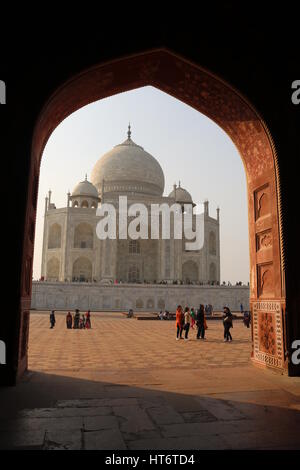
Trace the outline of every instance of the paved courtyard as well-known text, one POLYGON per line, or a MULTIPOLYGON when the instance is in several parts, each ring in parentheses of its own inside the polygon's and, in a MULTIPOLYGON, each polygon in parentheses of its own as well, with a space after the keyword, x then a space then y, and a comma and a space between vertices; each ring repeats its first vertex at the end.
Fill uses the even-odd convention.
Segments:
POLYGON ((222 322, 216 320, 209 323, 205 341, 196 341, 196 328, 190 331, 188 342, 175 340, 176 334, 175 321, 142 320, 128 319, 121 314, 115 313, 93 314, 91 330, 67 330, 65 324, 65 316, 61 314, 56 314, 56 326, 52 331, 49 327, 49 316, 44 314, 32 314, 31 319, 29 350, 29 369, 39 371, 68 370, 80 370, 123 371, 135 369, 149 369, 155 370, 168 368, 201 369, 227 367, 237 367, 249 364, 251 348, 251 332, 240 321, 236 321, 232 330, 234 341, 230 344, 224 344, 222 322))
POLYGON ((234 342, 223 343, 221 321, 208 321, 207 341, 197 341, 193 330, 190 334, 190 341, 175 341, 175 323, 171 321, 140 321, 126 318, 120 314, 93 314, 92 319, 92 330, 66 330, 64 316, 57 313, 57 322, 53 331, 49 327, 49 315, 45 313, 31 313, 29 351, 29 371, 17 387, 1 389, 0 448, 55 449, 167 449, 300 449, 300 379, 288 377, 254 367, 250 360, 250 330, 237 320, 232 331, 234 342))

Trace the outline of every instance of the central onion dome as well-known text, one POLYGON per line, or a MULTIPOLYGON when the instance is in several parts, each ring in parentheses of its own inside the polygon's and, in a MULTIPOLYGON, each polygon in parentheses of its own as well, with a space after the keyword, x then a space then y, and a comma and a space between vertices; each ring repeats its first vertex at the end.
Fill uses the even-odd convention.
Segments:
POLYGON ((103 185, 105 193, 109 192, 126 194, 129 193, 140 193, 148 195, 162 196, 164 189, 164 175, 161 167, 157 160, 140 146, 135 143, 131 140, 131 129, 129 124, 127 133, 128 137, 126 141, 116 146, 111 150, 103 155, 97 162, 94 167, 91 174, 91 181, 101 195, 103 185))

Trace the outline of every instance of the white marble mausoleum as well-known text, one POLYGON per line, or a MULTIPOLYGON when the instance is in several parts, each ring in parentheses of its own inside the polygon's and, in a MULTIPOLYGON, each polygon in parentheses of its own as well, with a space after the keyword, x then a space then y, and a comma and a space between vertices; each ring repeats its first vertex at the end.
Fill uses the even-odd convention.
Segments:
MULTIPOLYGON (((172 233, 170 239, 112 239, 100 240, 96 234, 96 228, 99 218, 96 213, 98 207, 105 203, 112 203, 118 212, 119 196, 127 196, 128 204, 141 203, 150 208, 151 204, 166 204, 171 207, 175 203, 180 204, 184 213, 184 204, 195 205, 191 194, 179 184, 174 184, 173 189, 165 196, 165 180, 163 170, 157 160, 131 139, 131 131, 129 126, 127 139, 102 156, 96 163, 91 174, 91 182, 86 178, 75 186, 72 193, 68 193, 66 207, 57 208, 51 198, 51 191, 45 201, 44 230, 41 275, 45 281, 76 282, 88 282, 105 284, 118 283, 140 284, 176 283, 194 285, 201 285, 205 284, 218 285, 220 281, 220 265, 219 208, 215 218, 209 215, 209 201, 204 201, 204 211, 200 216, 203 233, 203 245, 201 249, 189 251, 185 247, 186 238, 175 239, 172 233)), ((149 233, 152 227, 149 219, 149 233)))

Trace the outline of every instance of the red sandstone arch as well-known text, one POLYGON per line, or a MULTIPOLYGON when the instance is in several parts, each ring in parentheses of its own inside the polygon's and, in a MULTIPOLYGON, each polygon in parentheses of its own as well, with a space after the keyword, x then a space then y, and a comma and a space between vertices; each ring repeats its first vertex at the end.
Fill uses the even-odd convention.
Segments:
POLYGON ((35 128, 32 145, 32 161, 29 186, 22 272, 21 300, 18 367, 19 375, 23 372, 27 365, 27 357, 25 343, 28 336, 28 314, 30 303, 33 246, 28 235, 34 230, 40 162, 43 150, 50 135, 63 119, 83 106, 100 99, 119 93, 147 85, 151 85, 171 95, 196 109, 216 122, 230 137, 238 149, 244 164, 247 179, 250 252, 250 300, 253 317, 253 344, 252 357, 255 362, 268 366, 286 369, 284 322, 285 300, 283 243, 281 225, 280 180, 275 149, 267 126, 257 112, 243 96, 220 78, 192 63, 164 49, 159 49, 97 65, 82 72, 65 83, 53 94, 43 108, 35 128), (266 326, 266 317, 273 324, 272 333, 266 326), (271 242, 266 246, 262 241, 266 234, 271 242), (265 347, 269 342, 276 346, 269 350, 265 347), (272 335, 271 341, 265 341, 265 335, 272 335))

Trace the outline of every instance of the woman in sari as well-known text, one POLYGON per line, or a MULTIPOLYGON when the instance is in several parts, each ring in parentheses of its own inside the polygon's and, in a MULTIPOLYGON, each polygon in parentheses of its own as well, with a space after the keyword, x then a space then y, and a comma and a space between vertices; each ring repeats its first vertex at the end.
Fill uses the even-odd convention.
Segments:
POLYGON ((85 328, 90 329, 91 327, 90 311, 89 309, 86 313, 86 317, 85 328))
POLYGON ((70 312, 69 311, 66 317, 66 324, 68 329, 71 329, 72 327, 72 316, 70 312))

